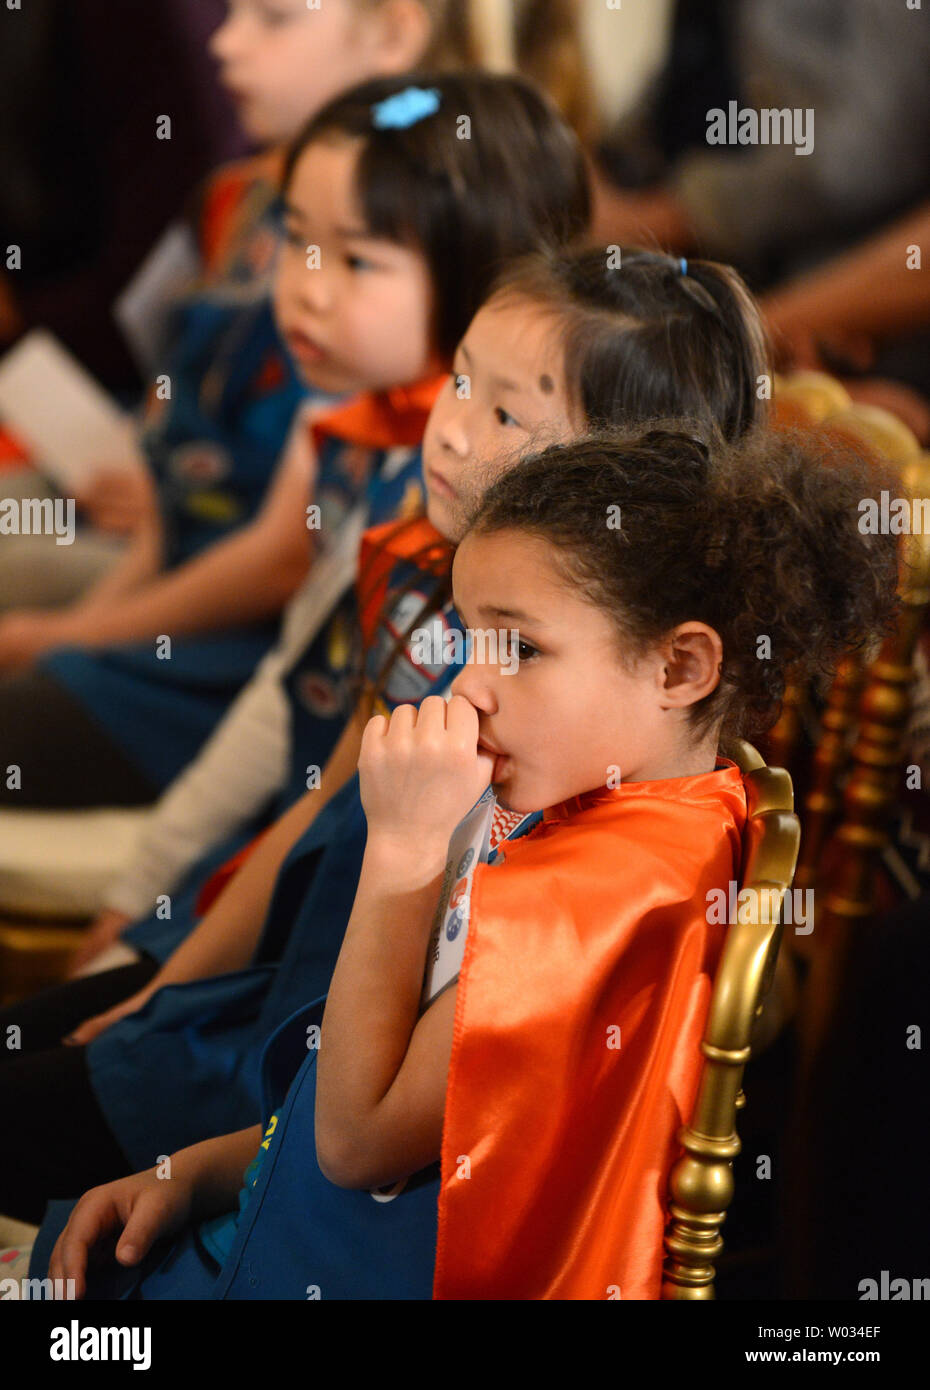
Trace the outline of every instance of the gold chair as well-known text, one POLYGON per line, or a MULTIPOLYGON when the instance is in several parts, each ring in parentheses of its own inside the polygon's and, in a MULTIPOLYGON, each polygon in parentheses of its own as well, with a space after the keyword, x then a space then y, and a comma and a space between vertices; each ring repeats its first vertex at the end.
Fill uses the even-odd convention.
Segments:
POLYGON ((823 418, 821 422, 827 429, 841 431, 876 451, 881 457, 892 463, 903 467, 915 461, 920 456, 920 446, 916 437, 907 425, 884 408, 856 402, 823 418))
MULTIPOLYGON (((878 655, 866 673, 851 756, 851 770, 843 793, 840 823, 833 842, 833 861, 823 886, 824 906, 817 913, 802 1032, 802 1055, 809 1068, 826 1033, 841 988, 844 965, 855 931, 867 928, 876 908, 876 884, 881 854, 888 845, 892 814, 906 793, 903 771, 916 645, 930 605, 930 534, 915 533, 902 535, 900 591, 901 613, 895 629, 885 640, 878 655)), ((911 498, 930 498, 930 455, 917 456, 902 472, 902 490, 911 498)))
POLYGON ((73 925, 51 925, 32 922, 1 920, 0 925, 0 1006, 4 1006, 62 981, 67 971, 70 958, 81 944, 81 929, 73 925))
MULTIPOLYGON (((802 815, 804 838, 795 882, 803 890, 816 885, 823 853, 842 807, 844 782, 850 762, 863 694, 869 675, 861 656, 852 656, 841 662, 821 716, 819 733, 809 766, 809 782, 802 815)), ((926 493, 928 484, 917 439, 906 425, 885 409, 849 401, 843 386, 820 373, 798 373, 779 384, 782 399, 804 401, 810 417, 820 428, 841 433, 862 443, 898 470, 902 493, 910 498, 926 493)), ((804 691, 792 686, 786 694, 782 716, 767 738, 767 751, 778 763, 795 770, 805 710, 815 725, 804 691)), ((902 586, 909 584, 907 574, 920 561, 912 537, 902 558, 902 586)), ((815 945, 808 936, 793 944, 802 956, 809 956, 815 945)), ((914 647, 912 643, 904 663, 910 671, 914 647)), ((905 709, 898 732, 903 739, 905 709)), ((903 602, 913 607, 902 587, 903 602)))
POLYGON ((685 1151, 672 1168, 669 1180, 669 1207, 662 1298, 672 1300, 706 1300, 714 1298, 714 1262, 724 1248, 720 1230, 733 1195, 732 1163, 741 1146, 736 1130, 736 1111, 743 1106, 742 1077, 754 1045, 754 1028, 774 976, 782 934, 782 903, 791 885, 799 847, 800 825, 794 812, 791 778, 783 769, 768 767, 751 744, 738 739, 726 750, 743 772, 749 797, 739 886, 737 920, 729 925, 713 989, 702 1049, 704 1061, 692 1120, 678 1134, 685 1151))
MULTIPOLYGON (((823 371, 795 371, 788 376, 776 375, 774 381, 774 418, 777 425, 804 428, 820 425, 830 419, 858 409, 841 383, 823 371)), ((793 772, 801 749, 803 732, 814 720, 806 687, 790 681, 783 697, 781 714, 776 724, 765 734, 764 745, 769 762, 793 772)), ((850 430, 859 440, 864 437, 863 427, 856 428, 855 419, 850 430)), ((805 833, 805 852, 808 847, 808 837, 805 833)))
POLYGON ((807 705, 808 694, 806 686, 790 680, 785 689, 780 716, 775 725, 767 731, 762 741, 767 762, 775 766, 783 767, 790 772, 794 773, 795 759, 802 744, 802 735, 810 717, 807 705))
MULTIPOLYGON (((852 656, 840 665, 818 725, 805 690, 792 687, 782 717, 766 742, 770 757, 791 767, 808 784, 802 816, 803 846, 794 881, 800 890, 816 890, 814 933, 790 937, 790 951, 782 952, 780 965, 799 959, 804 976, 797 1022, 798 1058, 791 1123, 791 1178, 787 1249, 789 1285, 800 1289, 809 1259, 807 1233, 818 1217, 804 1156, 818 1140, 816 1122, 820 1101, 816 1069, 843 993, 848 963, 874 915, 880 860, 888 842, 891 816, 904 788, 902 774, 917 640, 930 608, 930 535, 903 535, 899 587, 903 613, 872 663, 852 656), (807 726, 815 751, 801 762, 801 734, 807 726), (822 865, 829 845, 828 868, 822 865)), ((822 382, 802 383, 795 392, 782 390, 782 400, 794 409, 794 422, 804 404, 809 424, 850 435, 897 468, 902 496, 930 499, 930 455, 922 455, 913 433, 893 415, 879 408, 836 400, 832 409, 822 382)), ((701 1292, 678 1291, 672 1297, 701 1297, 701 1292)))
POLYGON ((774 396, 776 407, 786 407, 793 418, 795 411, 812 424, 820 423, 828 417, 852 405, 851 397, 839 381, 825 373, 817 371, 797 371, 786 377, 776 376, 774 384, 774 396))
MULTIPOLYGON (((819 847, 826 847, 827 824, 814 824, 810 844, 805 816, 804 881, 815 883, 816 907, 813 935, 801 938, 809 963, 798 1016, 798 1055, 792 1118, 792 1144, 785 1161, 790 1178, 788 1189, 786 1267, 788 1286, 800 1297, 810 1296, 811 1232, 817 1220, 820 1194, 806 1157, 824 1141, 820 1121, 824 1080, 821 1061, 861 950, 874 931, 881 863, 889 842, 893 810, 915 794, 904 775, 908 717, 914 676, 913 654, 930 606, 930 534, 903 534, 899 594, 902 606, 898 622, 864 676, 861 699, 848 721, 855 742, 834 765, 834 774, 848 763, 851 767, 841 797, 835 785, 830 793, 831 803, 840 802, 839 825, 829 845, 827 868, 821 868, 819 847)), ((902 472, 902 490, 912 498, 930 498, 930 455, 912 459, 902 472)))
MULTIPOLYGON (((860 658, 850 657, 840 665, 822 717, 822 736, 813 756, 811 784, 804 808, 804 844, 796 881, 805 888, 817 883, 822 856, 843 804, 842 786, 850 762, 861 761, 865 744, 872 735, 863 734, 864 723, 877 718, 884 725, 882 762, 896 767, 903 757, 912 682, 914 653, 928 605, 927 585, 930 581, 930 537, 917 533, 902 536, 899 588, 902 609, 897 628, 887 639, 868 668, 860 658)), ((901 494, 912 503, 923 497, 930 509, 930 455, 910 452, 917 445, 909 431, 904 437, 892 435, 886 457, 898 465, 901 494)), ((870 806, 870 816, 887 822, 896 798, 896 787, 882 785, 879 803, 870 806)), ((861 798, 856 789, 866 774, 853 771, 850 782, 853 812, 847 802, 846 818, 859 816, 854 808, 861 798)), ((853 843, 860 837, 849 831, 839 837, 841 841, 853 843)), ((878 447, 876 435, 867 441, 878 447)))

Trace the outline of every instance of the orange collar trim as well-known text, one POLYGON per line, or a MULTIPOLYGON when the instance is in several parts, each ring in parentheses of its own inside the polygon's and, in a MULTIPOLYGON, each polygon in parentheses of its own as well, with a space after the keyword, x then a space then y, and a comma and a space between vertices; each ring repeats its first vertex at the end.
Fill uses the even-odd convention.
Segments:
POLYGON ((711 772, 680 777, 625 782, 613 787, 602 786, 575 796, 543 810, 543 822, 569 820, 600 802, 646 796, 679 801, 703 801, 708 794, 715 795, 720 784, 718 774, 732 770, 739 776, 739 770, 731 760, 718 756, 716 768, 711 772))
POLYGON ((314 419, 312 423, 313 436, 318 442, 320 436, 334 436, 360 446, 383 449, 398 446, 414 446, 421 443, 427 420, 440 391, 449 377, 444 373, 409 384, 393 387, 386 391, 361 393, 327 413, 314 419))

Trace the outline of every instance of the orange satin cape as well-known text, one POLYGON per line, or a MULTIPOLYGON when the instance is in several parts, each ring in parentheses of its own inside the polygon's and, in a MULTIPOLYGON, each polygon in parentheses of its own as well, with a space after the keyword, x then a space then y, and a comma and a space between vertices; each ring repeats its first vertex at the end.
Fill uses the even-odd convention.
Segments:
POLYGON ((701 1061, 699 1046, 725 927, 707 924, 707 892, 738 878, 747 798, 736 766, 720 758, 716 772, 599 789, 550 809, 529 836, 505 845, 505 863, 477 868, 467 940, 459 981, 444 1118, 434 1291, 435 1299, 657 1299, 660 1293, 666 1180, 679 1150, 675 1132, 692 1115, 701 1061))

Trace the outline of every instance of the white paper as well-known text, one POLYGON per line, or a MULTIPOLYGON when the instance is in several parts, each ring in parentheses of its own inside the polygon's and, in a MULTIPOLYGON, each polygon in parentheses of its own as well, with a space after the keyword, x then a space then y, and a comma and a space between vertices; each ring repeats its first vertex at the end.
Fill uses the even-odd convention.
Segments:
POLYGON ((124 411, 53 335, 40 328, 29 333, 0 360, 0 418, 29 449, 36 465, 66 497, 80 491, 99 467, 144 467, 133 418, 124 411))
POLYGON ((147 377, 156 375, 163 367, 165 351, 168 343, 171 314, 176 300, 192 283, 200 271, 200 260, 192 231, 186 223, 171 225, 156 244, 114 305, 113 313, 143 374, 147 377))

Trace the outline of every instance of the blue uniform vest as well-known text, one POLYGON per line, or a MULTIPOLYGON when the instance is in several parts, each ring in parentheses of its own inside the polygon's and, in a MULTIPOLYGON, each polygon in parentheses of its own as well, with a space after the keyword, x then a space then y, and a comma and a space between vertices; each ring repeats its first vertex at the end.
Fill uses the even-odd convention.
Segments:
MULTIPOLYGON (((221 279, 212 279, 194 289, 174 312, 173 343, 162 370, 170 382, 171 398, 161 401, 153 391, 143 423, 142 444, 157 485, 166 539, 166 567, 172 569, 251 520, 262 502, 298 405, 308 396, 278 338, 269 296, 271 269, 281 221, 270 188, 257 187, 256 212, 221 279)), ((173 642, 170 660, 158 659, 154 641, 95 651, 63 647, 44 656, 39 666, 77 700, 156 787, 164 787, 189 762, 275 639, 278 619, 173 642)))
MULTIPOLYGON (((160 961, 166 960, 190 931, 196 919, 196 905, 201 888, 211 874, 254 837, 264 825, 278 819, 308 788, 308 768, 325 764, 355 704, 364 655, 361 649, 356 588, 354 584, 339 600, 325 624, 295 662, 283 683, 289 706, 290 768, 288 780, 269 812, 206 853, 190 871, 172 899, 170 919, 153 914, 134 925, 124 935, 128 943, 160 961)), ((370 471, 366 497, 369 525, 376 526, 411 508, 422 496, 422 451, 411 448, 376 452, 363 468, 370 471)), ((357 464, 362 464, 357 448, 332 439, 324 447, 320 458, 324 468, 319 495, 323 497, 324 516, 349 509, 356 502, 351 487, 342 480, 353 471, 344 467, 349 448, 357 464)))
MULTIPOLYGON (((175 1240, 159 1242, 136 1270, 125 1270, 114 1262, 88 1274, 88 1299, 427 1299, 431 1298, 440 1174, 438 1162, 407 1180, 395 1195, 339 1188, 323 1177, 316 1160, 314 1124, 316 1052, 308 1048, 308 1030, 321 1022, 324 1000, 320 999, 289 1017, 270 1040, 263 1059, 263 1105, 266 1122, 275 1113, 278 1122, 240 1220, 227 1262, 219 1269, 192 1226, 175 1240)), ((53 1246, 69 1216, 75 1202, 51 1202, 33 1252, 30 1277, 44 1277, 53 1246)))
MULTIPOLYGON (((253 1185, 241 1207, 228 1255, 220 1266, 207 1249, 202 1228, 188 1227, 176 1240, 159 1243, 137 1270, 127 1271, 113 1264, 92 1275, 87 1296, 95 1298, 200 1299, 429 1299, 432 1291, 441 1172, 438 1161, 393 1188, 375 1193, 338 1188, 324 1177, 317 1164, 314 1127, 317 1045, 326 997, 297 1008, 278 1024, 261 1054, 261 1097, 264 1130, 274 1114, 277 1121, 253 1185)), ((34 1251, 30 1275, 43 1278, 53 1245, 68 1218, 74 1202, 50 1203, 34 1251)), ((540 817, 528 817, 510 833, 521 837, 540 817)), ((323 977, 309 969, 304 977, 308 984, 323 977)), ((229 1128, 245 1128, 247 1120, 229 1128)))
MULTIPOLYGON (((366 823, 355 777, 334 797, 291 850, 278 877, 253 967, 217 979, 161 989, 142 1010, 111 1027, 88 1047, 87 1056, 91 1083, 112 1131, 133 1168, 146 1169, 157 1157, 214 1134, 231 1132, 258 1121, 260 1114, 260 1061, 263 1045, 278 1026, 295 1010, 326 993, 354 900, 366 835, 366 823)), ((401 594, 397 606, 387 601, 382 628, 367 655, 376 668, 393 631, 395 606, 408 607, 409 564, 403 561, 392 575, 391 589, 401 594)), ((419 698, 442 690, 456 675, 455 666, 419 667, 419 698)), ((449 604, 429 620, 439 627, 463 629, 449 604)), ((403 663, 401 688, 408 699, 412 665, 403 663)), ((390 679, 385 694, 390 705, 392 691, 390 679)))
MULTIPOLYGON (((159 788, 165 788, 191 761, 275 640, 280 624, 275 620, 218 634, 173 641, 169 659, 160 659, 154 641, 95 651, 73 648, 61 648, 45 657, 42 667, 71 693, 106 730, 132 762, 159 788)), ((331 438, 321 450, 315 500, 321 507, 321 523, 325 532, 330 514, 340 515, 368 495, 376 519, 389 518, 400 482, 393 478, 382 500, 376 481, 388 450, 368 450, 331 438)), ((335 743, 352 705, 341 684, 332 698, 311 711, 315 761, 322 766, 335 743)), ((341 616, 335 614, 328 630, 331 641, 338 620, 351 633, 351 595, 341 616)), ((411 451, 408 482, 420 476, 419 454, 411 451)), ((319 661, 324 654, 318 645, 312 659, 319 661)))

